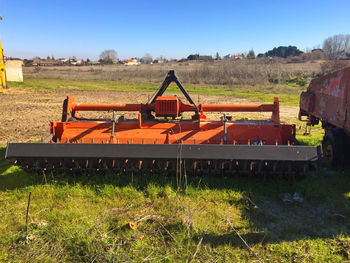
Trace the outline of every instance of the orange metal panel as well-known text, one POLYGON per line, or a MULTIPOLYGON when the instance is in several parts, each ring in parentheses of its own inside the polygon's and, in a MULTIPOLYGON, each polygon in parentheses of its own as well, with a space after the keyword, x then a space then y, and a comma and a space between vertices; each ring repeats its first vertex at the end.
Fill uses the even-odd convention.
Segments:
POLYGON ((234 104, 230 105, 214 104, 202 104, 199 109, 205 112, 234 112, 238 111, 245 112, 271 112, 275 110, 275 105, 271 104, 258 104, 246 105, 234 104))
POLYGON ((168 119, 161 119, 143 118, 140 114, 149 111, 156 112, 156 116, 171 117, 178 117, 180 112, 191 111, 195 111, 195 105, 191 104, 183 104, 176 96, 159 96, 154 104, 113 104, 109 105, 103 104, 77 104, 73 97, 67 98, 66 116, 74 116, 73 112, 82 111, 138 111, 138 119, 121 120, 115 123, 114 132, 112 131, 113 124, 107 120, 100 122, 74 121, 55 122, 51 124, 51 131, 54 136, 54 141, 67 142, 100 143, 115 143, 176 144, 180 143, 187 144, 253 144, 257 145, 261 144, 274 145, 288 144, 295 139, 295 127, 292 125, 281 125, 279 122, 279 104, 276 97, 273 104, 236 105, 206 104, 200 104, 198 107, 202 118, 191 120, 172 121, 168 119), (234 112, 238 111, 249 112, 272 112, 272 116, 271 120, 261 121, 249 121, 209 120, 203 121, 204 117, 203 112, 234 112))
POLYGON ((166 96, 162 96, 157 98, 155 104, 155 108, 156 116, 161 116, 178 117, 180 112, 180 103, 179 99, 175 96, 170 96, 172 97, 166 96))
MULTIPOLYGON (((277 145, 288 144, 288 141, 293 141, 293 133, 294 125, 278 125, 271 123, 255 123, 253 122, 245 124, 230 122, 226 123, 227 130, 226 135, 227 140, 224 143, 224 130, 222 122, 217 121, 201 122, 199 126, 192 122, 166 123, 144 122, 141 129, 137 120, 117 123, 115 127, 115 131, 113 143, 175 144, 179 143, 188 144, 256 144, 277 145)), ((111 142, 112 123, 73 122, 61 123, 52 123, 54 137, 62 142, 107 143, 111 142)))
POLYGON ((142 108, 142 104, 76 104, 72 106, 72 110, 79 111, 108 111, 112 110, 119 111, 141 111, 142 108))

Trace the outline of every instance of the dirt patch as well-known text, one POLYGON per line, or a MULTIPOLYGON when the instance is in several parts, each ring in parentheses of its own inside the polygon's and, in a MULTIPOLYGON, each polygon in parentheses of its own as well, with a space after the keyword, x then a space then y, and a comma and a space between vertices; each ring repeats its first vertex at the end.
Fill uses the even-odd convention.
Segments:
MULTIPOLYGON (((145 103, 152 93, 146 92, 99 91, 52 90, 16 89, 7 89, 0 96, 0 145, 5 145, 8 141, 17 142, 27 142, 37 140, 46 137, 49 133, 49 125, 50 121, 60 121, 61 119, 63 101, 67 95, 76 97, 77 102, 82 103, 97 103, 101 104, 120 103, 145 103)), ((246 99, 240 99, 229 96, 224 96, 202 95, 198 98, 200 103, 233 104, 245 104, 253 102, 246 99)), ((298 111, 298 107, 281 107, 281 120, 287 122, 292 122, 296 119, 298 111)), ((237 113, 239 114, 232 114, 234 118, 253 118, 254 114, 237 113)), ((219 113, 207 114, 209 118, 218 118, 223 115, 219 113)), ((95 113, 94 116, 99 117, 112 115, 109 113, 95 113)), ((125 113, 125 117, 136 117, 136 113, 125 113)), ((260 114, 260 117, 267 117, 271 114, 260 114)), ((197 102, 198 96, 194 94, 193 99, 197 102)))

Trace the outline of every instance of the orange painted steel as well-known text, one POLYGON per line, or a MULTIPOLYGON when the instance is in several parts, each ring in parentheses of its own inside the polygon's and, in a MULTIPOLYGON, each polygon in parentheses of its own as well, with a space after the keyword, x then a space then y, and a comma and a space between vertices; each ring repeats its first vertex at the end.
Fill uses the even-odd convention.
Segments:
MULTIPOLYGON (((154 104, 77 104, 74 97, 68 97, 67 100, 70 101, 69 106, 71 108, 67 108, 67 112, 89 111, 137 111, 141 113, 143 111, 155 111, 157 116, 169 116, 177 117, 184 112, 195 112, 195 105, 187 104, 182 103, 176 96, 159 96, 154 104)), ((228 104, 224 105, 220 104, 200 104, 196 105, 200 112, 202 120, 206 118, 203 112, 272 112, 272 118, 275 122, 279 122, 279 103, 278 98, 275 98, 273 104, 250 104, 252 105, 228 104)))
MULTIPOLYGON (((185 121, 177 123, 169 123, 145 122, 139 127, 137 120, 129 120, 116 124, 115 131, 113 139, 114 143, 131 144, 216 144, 263 145, 286 145, 291 142, 295 133, 295 126, 282 124, 278 125, 267 122, 260 122, 240 123, 231 122, 227 123, 226 142, 224 140, 224 131, 222 122, 218 121, 205 121, 200 123, 200 125, 185 121)), ((59 142, 68 143, 111 143, 112 123, 78 122, 70 122, 66 123, 58 122, 53 122, 51 125, 51 130, 54 136, 59 142)))
POLYGON ((118 111, 141 111, 142 107, 142 105, 140 104, 74 104, 72 106, 72 110, 79 111, 113 111, 111 110, 118 111))
POLYGON ((280 124, 278 99, 276 97, 273 104, 240 105, 202 104, 197 105, 200 116, 196 118, 195 105, 184 104, 175 96, 167 97, 161 96, 152 104, 76 104, 74 97, 68 97, 65 103, 64 114, 72 118, 63 117, 64 122, 51 122, 51 132, 53 136, 53 141, 67 143, 110 143, 133 144, 214 144, 288 145, 295 140, 295 125, 280 124), (138 112, 137 118, 125 120, 122 118, 114 120, 91 121, 77 118, 76 113, 80 111, 133 111, 138 112), (221 119, 207 120, 202 112, 273 112, 270 120, 232 120, 226 116, 221 119), (179 113, 193 111, 195 114, 192 119, 175 119, 179 113), (173 118, 156 118, 147 114, 147 112, 155 112, 156 116, 171 117, 173 118))
MULTIPOLYGON (((273 104, 254 104, 250 105, 238 104, 229 104, 225 105, 217 104, 200 104, 196 106, 202 111, 205 112, 271 112, 276 110, 276 106, 273 104)), ((146 105, 138 104, 76 104, 72 106, 72 110, 79 111, 113 111, 111 110, 118 111, 141 111, 142 108, 155 110, 155 104, 146 105)), ((180 103, 180 112, 194 111, 194 106, 188 104, 184 104, 180 103)))

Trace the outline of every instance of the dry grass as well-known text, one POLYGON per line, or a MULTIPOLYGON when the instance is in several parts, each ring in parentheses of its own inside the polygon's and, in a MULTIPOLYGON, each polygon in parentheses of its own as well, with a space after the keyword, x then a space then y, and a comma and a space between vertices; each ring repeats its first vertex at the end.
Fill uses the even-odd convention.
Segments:
POLYGON ((320 62, 294 63, 287 63, 279 61, 255 60, 227 61, 221 61, 211 61, 207 62, 193 61, 149 65, 127 66, 121 65, 87 66, 76 67, 72 66, 54 67, 26 67, 23 72, 28 76, 38 78, 86 79, 110 80, 115 81, 132 81, 155 82, 161 82, 169 69, 175 69, 182 82, 186 83, 195 84, 224 85, 252 85, 283 82, 289 78, 298 76, 311 77, 320 72, 320 62))

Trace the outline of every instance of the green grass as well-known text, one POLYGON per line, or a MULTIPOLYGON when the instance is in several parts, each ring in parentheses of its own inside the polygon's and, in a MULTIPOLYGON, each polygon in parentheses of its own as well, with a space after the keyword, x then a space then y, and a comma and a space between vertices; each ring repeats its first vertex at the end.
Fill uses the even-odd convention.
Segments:
POLYGON ((5 147, 1 147, 0 155, 0 262, 114 262, 140 262, 144 260, 155 262, 256 262, 255 256, 248 251, 235 233, 234 228, 247 242, 263 261, 278 262, 341 262, 350 259, 350 239, 348 235, 350 228, 350 187, 349 172, 334 172, 322 169, 316 175, 295 181, 275 180, 267 180, 251 177, 219 177, 209 176, 188 178, 187 185, 178 186, 175 177, 155 174, 105 174, 75 175, 47 174, 46 179, 41 175, 25 172, 3 160, 5 147), (285 193, 294 194, 297 191, 305 200, 302 204, 285 205, 281 200, 285 193), (29 215, 28 240, 25 231, 25 216, 29 191, 32 195, 29 215), (128 222, 135 222, 143 218, 135 231, 128 227, 128 222))
MULTIPOLYGON (((304 88, 292 83, 287 83, 285 84, 277 84, 250 86, 233 86, 213 85, 191 84, 184 84, 185 88, 190 94, 211 95, 232 96, 242 98, 246 98, 266 103, 272 103, 274 97, 279 97, 280 101, 283 105, 294 106, 299 105, 299 97, 301 92, 304 88)), ((129 81, 131 82, 119 81, 91 80, 79 80, 57 79, 52 78, 41 79, 25 76, 24 82, 9 82, 9 86, 12 88, 50 89, 79 90, 92 90, 90 91, 104 90, 137 91, 154 92, 159 87, 160 83, 129 81)), ((179 89, 175 85, 171 85, 168 89, 169 92, 179 92, 179 89)))
MULTIPOLYGON (((176 177, 156 174, 100 174, 80 175, 48 174, 44 177, 34 173, 28 173, 8 163, 4 158, 5 148, 0 146, 0 262, 163 262, 258 262, 256 257, 249 252, 237 235, 236 230, 264 262, 343 262, 350 259, 350 171, 332 171, 322 166, 315 175, 302 179, 289 181, 248 177, 219 177, 213 176, 189 177, 186 184, 177 185, 176 177), (286 193, 293 195, 296 191, 305 199, 301 204, 285 205, 282 200, 286 193), (29 214, 28 237, 25 232, 26 210, 29 192, 32 196, 29 214), (131 230, 128 223, 140 220, 137 229, 131 230)), ((274 96, 279 96, 284 105, 297 105, 301 89, 292 83, 286 86, 268 87, 230 87, 195 85, 185 85, 190 93, 237 96, 270 103, 274 96)), ((128 83, 88 80, 39 79, 25 78, 25 83, 10 83, 11 88, 147 91, 153 91, 160 83, 128 83)), ((323 131, 320 126, 312 127, 311 135, 304 135, 304 129, 297 129, 297 140, 304 145, 319 145, 322 139, 323 131)), ((297 121, 297 126, 302 127, 302 123, 297 121)), ((170 87, 172 92, 177 89, 170 87)))
MULTIPOLYGON (((324 135, 324 129, 322 129, 321 125, 312 126, 310 132, 308 127, 308 133, 305 133, 305 129, 303 129, 297 130, 297 134, 296 135, 298 142, 302 145, 312 145, 314 146, 321 145, 322 140, 324 135)), ((305 123, 301 125, 298 126, 305 127, 305 123)))

